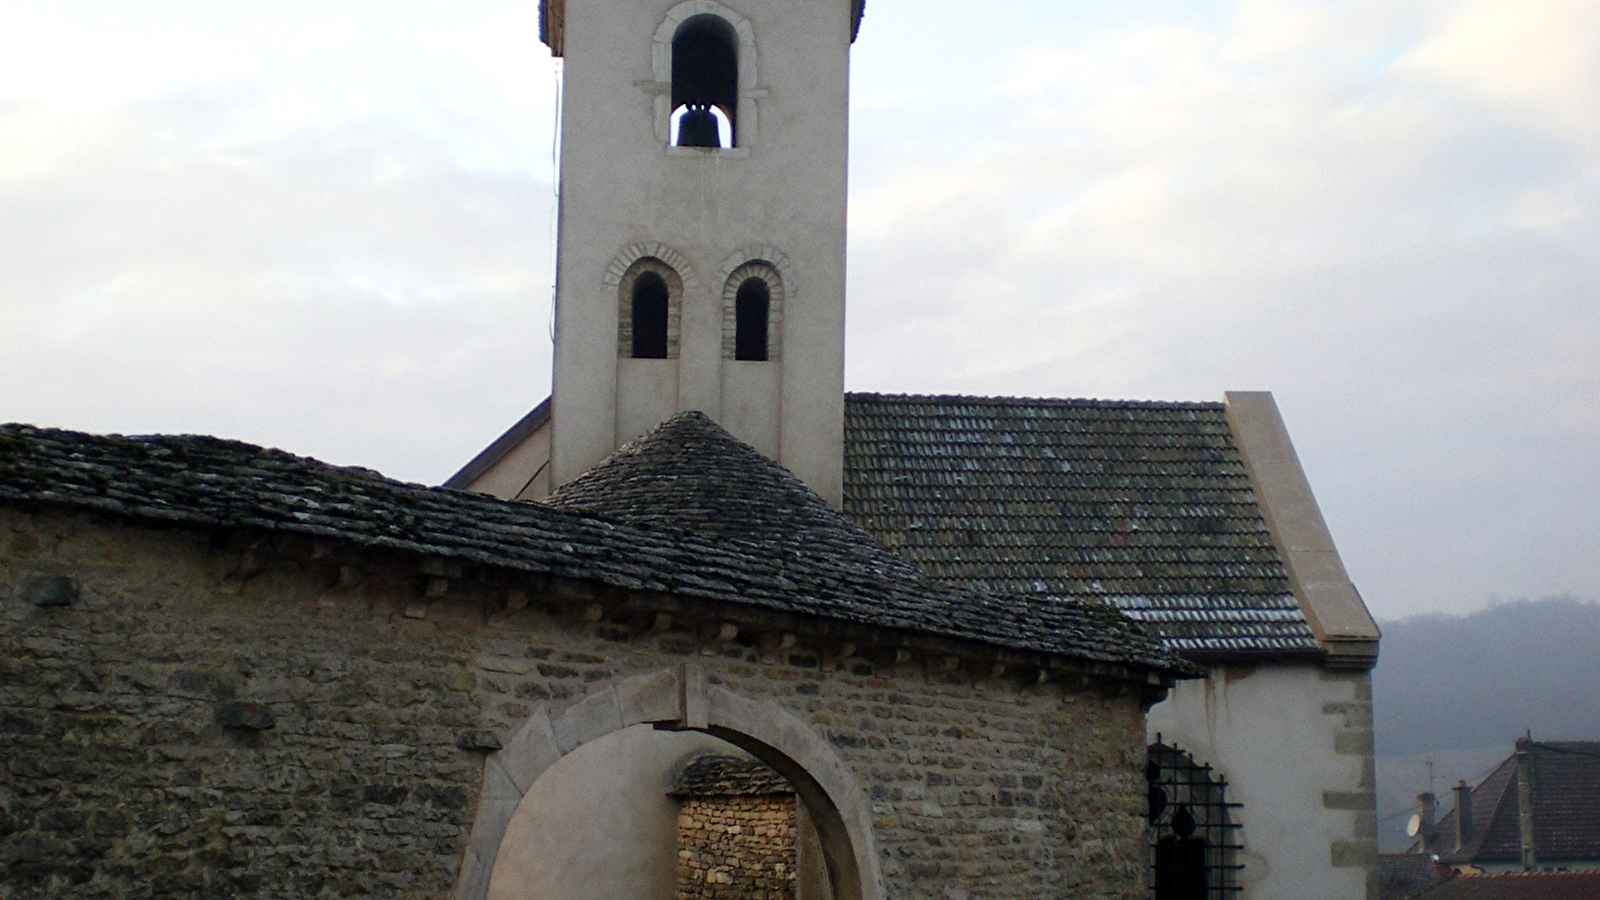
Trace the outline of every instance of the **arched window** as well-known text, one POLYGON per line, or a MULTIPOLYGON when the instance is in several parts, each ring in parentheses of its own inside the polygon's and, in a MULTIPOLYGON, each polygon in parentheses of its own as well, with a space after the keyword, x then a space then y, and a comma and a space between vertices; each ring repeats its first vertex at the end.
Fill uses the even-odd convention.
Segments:
POLYGON ((643 271, 633 282, 631 302, 632 342, 631 356, 635 358, 668 359, 668 342, 670 293, 664 277, 653 271, 643 271))
POLYGON ((725 360, 752 361, 774 361, 780 358, 784 295, 784 281, 774 264, 762 259, 755 259, 736 266, 725 279, 723 290, 723 336, 722 355, 725 360))
POLYGON ((703 14, 688 19, 677 29, 672 40, 671 99, 674 144, 687 147, 731 147, 737 145, 738 69, 738 39, 733 27, 719 15, 703 14))
MULTIPOLYGON (((676 268, 657 255, 638 256, 617 276, 618 304, 618 353, 620 357, 640 359, 676 359, 679 354, 683 280, 676 268)), ((678 257, 670 249, 655 245, 654 249, 669 258, 678 257)), ((646 245, 635 245, 627 250, 630 255, 646 249, 646 245)), ((621 268, 620 260, 612 264, 621 268)))
POLYGON ((1233 813, 1240 805, 1226 801, 1227 781, 1215 776, 1210 767, 1197 765, 1188 753, 1165 743, 1158 734, 1156 743, 1148 747, 1147 770, 1151 859, 1150 878, 1156 900, 1225 900, 1239 896, 1239 842, 1233 813))
POLYGON ((766 361, 768 357, 768 333, 770 298, 770 291, 765 281, 759 277, 752 276, 744 280, 738 289, 735 302, 735 360, 766 361))

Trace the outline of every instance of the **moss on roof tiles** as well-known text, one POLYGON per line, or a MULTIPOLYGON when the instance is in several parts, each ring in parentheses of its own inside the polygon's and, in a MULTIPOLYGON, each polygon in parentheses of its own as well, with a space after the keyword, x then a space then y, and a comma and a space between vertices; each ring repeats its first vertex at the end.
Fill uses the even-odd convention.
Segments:
MULTIPOLYGON (((1188 667, 1123 615, 1108 616, 1089 603, 1056 604, 1029 598, 1002 600, 928 580, 843 518, 792 491, 780 506, 806 527, 784 537, 782 521, 759 504, 704 500, 695 517, 675 522, 647 511, 651 487, 635 483, 636 515, 566 509, 388 480, 368 470, 344 468, 243 443, 196 436, 119 437, 0 424, 0 502, 110 513, 138 521, 196 528, 240 528, 347 540, 357 545, 460 559, 478 564, 798 614, 1097 662, 1128 665, 1171 674, 1186 673, 1188 667), (717 514, 745 515, 750 529, 714 525, 717 514)), ((744 475, 766 485, 793 477, 725 434, 699 445, 707 452, 672 457, 682 472, 635 470, 633 477, 667 481, 740 466, 744 475), (757 472, 756 459, 777 471, 757 472)), ((670 422, 643 443, 618 453, 648 460, 659 459, 648 443, 673 444, 684 424, 670 422)), ((690 426, 703 434, 717 426, 691 418, 690 426)))
POLYGON ((854 394, 846 395, 844 511, 874 536, 941 582, 1004 594, 1032 592, 1105 602, 1133 613, 1173 649, 1192 654, 1315 653, 1319 648, 1293 594, 1220 404, 854 394), (1158 601, 1181 597, 1185 609, 1205 611, 1203 618, 1188 618, 1158 601))

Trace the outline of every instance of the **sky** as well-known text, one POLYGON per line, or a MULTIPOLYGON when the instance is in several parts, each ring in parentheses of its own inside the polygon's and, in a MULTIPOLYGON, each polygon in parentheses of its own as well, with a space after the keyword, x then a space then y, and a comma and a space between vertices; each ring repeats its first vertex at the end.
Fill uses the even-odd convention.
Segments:
MULTIPOLYGON (((1600 600, 1600 0, 994 0, 870 0, 853 56, 846 384, 850 390, 1219 401, 1226 390, 1273 390, 1351 576, 1379 620, 1557 594, 1600 600)), ((438 484, 549 392, 555 198, 553 144, 560 68, 538 40, 537 4, 470 0, 143 2, 0 0, 0 419, 107 433, 213 433, 438 484)))

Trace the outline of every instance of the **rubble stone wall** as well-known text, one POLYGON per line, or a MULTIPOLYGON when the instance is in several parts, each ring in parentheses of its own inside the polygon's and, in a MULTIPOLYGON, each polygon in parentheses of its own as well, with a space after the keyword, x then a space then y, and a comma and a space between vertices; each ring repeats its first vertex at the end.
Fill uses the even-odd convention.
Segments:
POLYGON ((794 900, 797 868, 797 821, 794 795, 733 796, 691 797, 682 799, 679 820, 677 899, 682 900, 794 900))
POLYGON ((365 597, 322 597, 322 580, 293 565, 269 564, 245 581, 220 577, 225 560, 202 534, 127 528, 88 516, 25 518, 0 508, 0 820, 0 898, 447 896, 479 784, 483 755, 457 747, 458 734, 475 725, 472 632, 375 610, 365 597), (67 579, 76 598, 61 606, 34 605, 51 579, 67 579))
POLYGON ((1088 671, 1041 670, 974 646, 933 642, 813 620, 599 589, 589 584, 245 531, 217 534, 130 526, 114 518, 0 507, 0 895, 12 900, 46 897, 450 897, 474 816, 485 760, 542 705, 554 714, 621 679, 693 661, 714 684, 787 709, 826 739, 869 796, 887 896, 1143 898, 1144 727, 1139 690, 1088 671))

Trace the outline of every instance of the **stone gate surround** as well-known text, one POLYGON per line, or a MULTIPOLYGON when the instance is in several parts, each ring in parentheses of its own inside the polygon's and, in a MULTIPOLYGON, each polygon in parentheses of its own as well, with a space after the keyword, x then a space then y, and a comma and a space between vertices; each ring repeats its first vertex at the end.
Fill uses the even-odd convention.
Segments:
POLYGON ((461 900, 484 900, 500 845, 513 815, 533 783, 562 757, 589 742, 632 725, 650 724, 659 728, 700 731, 730 742, 765 762, 791 783, 818 831, 837 900, 882 900, 884 892, 868 796, 825 740, 794 715, 771 701, 761 702, 709 683, 704 667, 686 663, 671 669, 630 677, 592 693, 553 719, 543 706, 529 718, 507 746, 487 758, 478 808, 455 896, 461 900))

